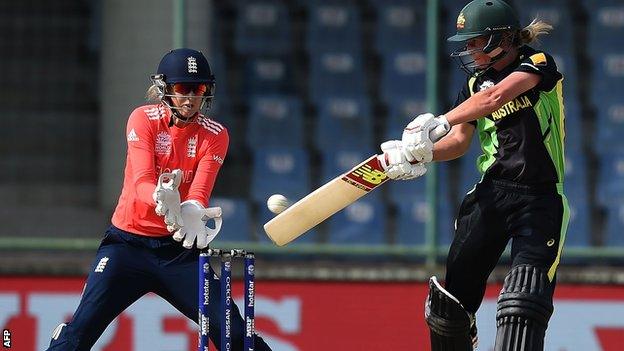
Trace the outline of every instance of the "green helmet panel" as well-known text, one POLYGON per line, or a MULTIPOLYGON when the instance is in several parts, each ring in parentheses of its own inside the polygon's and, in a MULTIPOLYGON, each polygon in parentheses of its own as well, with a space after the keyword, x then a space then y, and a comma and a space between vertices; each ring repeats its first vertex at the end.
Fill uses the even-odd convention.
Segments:
POLYGON ((457 19, 457 33, 446 40, 451 41, 465 41, 480 36, 499 31, 520 30, 520 25, 518 16, 515 10, 503 0, 474 0, 466 5, 461 11, 457 19))

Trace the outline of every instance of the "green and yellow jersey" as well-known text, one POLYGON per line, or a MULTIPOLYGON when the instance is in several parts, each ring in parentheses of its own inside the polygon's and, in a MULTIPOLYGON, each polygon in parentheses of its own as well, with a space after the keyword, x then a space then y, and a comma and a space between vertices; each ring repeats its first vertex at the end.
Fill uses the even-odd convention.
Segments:
POLYGON ((489 69, 475 77, 469 77, 458 97, 455 107, 475 93, 493 86, 513 72, 526 72, 539 74, 542 78, 538 85, 509 102, 496 111, 473 122, 477 129, 483 153, 477 160, 477 166, 480 172, 491 178, 507 180, 524 184, 562 183, 564 175, 564 108, 562 94, 562 86, 563 76, 557 69, 554 59, 546 53, 523 45, 519 50, 519 55, 516 61, 501 71, 489 69))

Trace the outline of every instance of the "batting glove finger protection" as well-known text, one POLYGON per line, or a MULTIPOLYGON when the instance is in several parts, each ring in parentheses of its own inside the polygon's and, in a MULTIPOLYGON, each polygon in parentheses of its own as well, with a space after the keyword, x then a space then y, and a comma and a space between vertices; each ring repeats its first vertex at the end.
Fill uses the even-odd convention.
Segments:
POLYGON ((431 133, 439 126, 443 126, 442 130, 446 131, 442 134, 446 134, 450 128, 449 124, 444 115, 436 117, 430 113, 426 113, 418 116, 405 127, 402 137, 402 145, 405 152, 406 159, 411 162, 431 162, 433 155, 433 143, 444 135, 435 136, 437 138, 432 138, 431 133))
POLYGON ((404 180, 413 179, 422 175, 427 171, 423 164, 411 164, 406 158, 403 150, 401 141, 397 140, 390 140, 381 144, 381 149, 384 153, 380 158, 380 162, 386 173, 389 178, 397 180, 404 180))

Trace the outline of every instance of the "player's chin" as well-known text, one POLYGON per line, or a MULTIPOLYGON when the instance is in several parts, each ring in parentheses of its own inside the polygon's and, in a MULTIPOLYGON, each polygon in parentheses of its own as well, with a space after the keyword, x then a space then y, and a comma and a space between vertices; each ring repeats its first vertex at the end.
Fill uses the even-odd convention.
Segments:
POLYGON ((192 108, 188 108, 184 107, 178 110, 179 115, 183 117, 184 118, 189 119, 193 117, 198 113, 198 109, 192 108))

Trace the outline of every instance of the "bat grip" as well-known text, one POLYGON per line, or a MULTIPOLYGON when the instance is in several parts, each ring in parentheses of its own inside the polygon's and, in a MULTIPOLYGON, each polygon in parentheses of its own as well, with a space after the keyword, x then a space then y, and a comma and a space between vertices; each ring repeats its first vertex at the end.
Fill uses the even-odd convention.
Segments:
POLYGON ((450 126, 447 124, 440 124, 429 133, 430 138, 432 142, 436 142, 446 135, 450 130, 450 126))
MULTIPOLYGON (((450 126, 447 124, 440 124, 429 133, 430 138, 434 143, 438 141, 447 134, 450 130, 450 126)), ((377 156, 381 163, 383 157, 384 164, 388 164, 388 157, 386 153, 377 156)), ((419 163, 416 161, 412 162, 409 163, 415 164, 419 163)))

